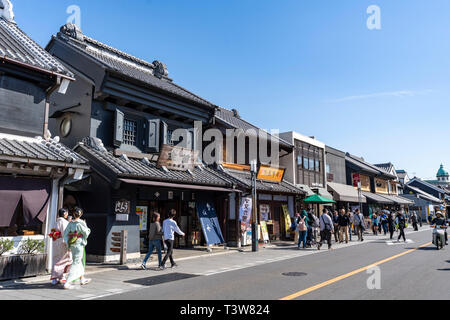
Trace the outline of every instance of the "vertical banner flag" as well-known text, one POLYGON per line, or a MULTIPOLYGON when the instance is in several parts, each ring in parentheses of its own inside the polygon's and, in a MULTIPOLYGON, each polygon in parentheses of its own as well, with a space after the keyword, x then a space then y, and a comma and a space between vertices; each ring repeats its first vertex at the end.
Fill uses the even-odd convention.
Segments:
POLYGON ((201 200, 197 202, 197 209, 198 215, 202 228, 205 239, 208 245, 222 244, 224 243, 224 239, 221 231, 220 226, 216 212, 213 204, 205 200, 201 200))
POLYGON ((267 225, 266 221, 261 221, 261 228, 262 238, 263 240, 268 242, 269 241, 269 237, 267 225))
POLYGON ((242 201, 240 209, 241 232, 242 234, 246 233, 248 226, 250 225, 252 212, 252 198, 243 198, 242 201))
POLYGON ((289 205, 282 205, 283 212, 284 214, 285 222, 285 226, 286 234, 289 234, 290 232, 291 220, 289 211, 288 206, 289 205))

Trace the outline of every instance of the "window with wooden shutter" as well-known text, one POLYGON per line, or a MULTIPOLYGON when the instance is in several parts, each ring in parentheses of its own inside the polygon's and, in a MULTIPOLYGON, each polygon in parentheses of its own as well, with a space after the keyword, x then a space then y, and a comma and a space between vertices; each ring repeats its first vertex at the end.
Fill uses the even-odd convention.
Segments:
POLYGON ((153 153, 159 153, 160 149, 160 133, 161 121, 158 119, 150 119, 152 120, 148 120, 148 152, 153 153))
POLYGON ((124 134, 124 113, 117 109, 116 109, 115 113, 114 130, 114 146, 119 147, 120 147, 123 142, 124 134))

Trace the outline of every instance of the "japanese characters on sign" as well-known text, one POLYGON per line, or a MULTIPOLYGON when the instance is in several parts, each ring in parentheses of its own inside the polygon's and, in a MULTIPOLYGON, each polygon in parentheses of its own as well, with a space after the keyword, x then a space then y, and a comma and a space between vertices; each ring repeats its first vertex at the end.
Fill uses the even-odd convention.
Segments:
POLYGON ((285 173, 285 169, 281 168, 277 168, 263 165, 261 165, 258 174, 257 179, 262 180, 273 182, 281 182, 283 179, 285 173))
POLYGON ((180 147, 167 145, 163 145, 157 164, 157 168, 165 167, 169 169, 181 171, 194 170, 196 165, 199 164, 197 160, 199 155, 197 150, 193 150, 180 147))

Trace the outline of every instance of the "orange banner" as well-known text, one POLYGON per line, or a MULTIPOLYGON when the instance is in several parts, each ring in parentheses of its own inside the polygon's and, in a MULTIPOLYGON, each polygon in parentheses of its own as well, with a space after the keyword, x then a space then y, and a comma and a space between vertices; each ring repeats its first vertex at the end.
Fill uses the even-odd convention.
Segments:
POLYGON ((268 166, 261 165, 257 178, 257 179, 262 180, 273 182, 281 182, 283 179, 285 171, 285 169, 279 168, 275 168, 268 166))

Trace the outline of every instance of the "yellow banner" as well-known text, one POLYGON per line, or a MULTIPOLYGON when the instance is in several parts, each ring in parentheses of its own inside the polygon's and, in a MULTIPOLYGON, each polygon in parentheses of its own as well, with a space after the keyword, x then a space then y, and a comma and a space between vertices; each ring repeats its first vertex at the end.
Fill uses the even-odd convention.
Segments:
POLYGON ((283 213, 284 213, 285 223, 286 234, 289 234, 290 232, 291 223, 291 219, 288 207, 287 205, 282 205, 283 213))

